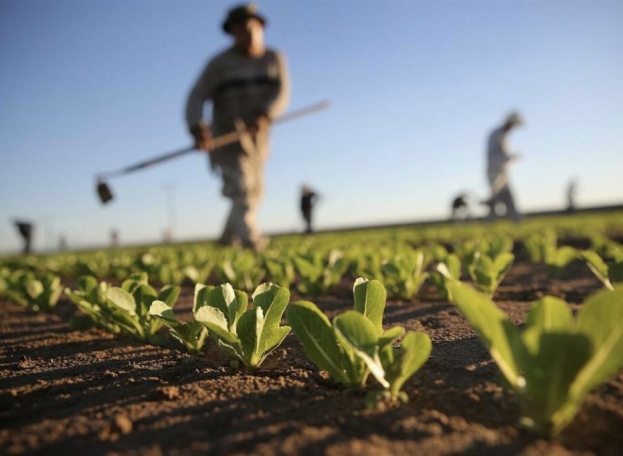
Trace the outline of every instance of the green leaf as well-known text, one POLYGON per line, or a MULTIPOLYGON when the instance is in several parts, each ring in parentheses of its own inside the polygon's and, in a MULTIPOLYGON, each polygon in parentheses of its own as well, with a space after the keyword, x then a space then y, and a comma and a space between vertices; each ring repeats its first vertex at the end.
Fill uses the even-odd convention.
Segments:
POLYGON ((444 262, 451 277, 455 279, 459 280, 461 276, 461 262, 459 257, 455 254, 451 254, 446 257, 444 262))
POLYGON ((277 348, 282 343, 285 338, 291 331, 291 327, 285 325, 273 329, 269 332, 267 337, 263 337, 262 341, 263 347, 263 353, 266 354, 277 348))
POLYGON ((428 335, 424 333, 409 331, 404 338, 401 345, 401 350, 394 358, 393 362, 389 365, 385 367, 386 373, 385 377, 389 384, 390 393, 392 400, 397 400, 401 389, 403 385, 413 374, 419 370, 429 357, 432 350, 432 343, 428 335))
POLYGON ((383 315, 386 303, 386 291, 383 285, 377 280, 369 280, 359 277, 355 282, 353 290, 354 296, 354 302, 355 310, 359 312, 369 319, 376 329, 377 336, 383 333, 382 323, 383 315))
POLYGON ((300 301, 289 305, 286 311, 286 317, 296 336, 300 340, 309 359, 320 369, 327 371, 331 377, 337 381, 348 384, 349 380, 345 373, 341 362, 342 356, 342 351, 338 344, 331 324, 325 315, 312 302, 300 301))
POLYGON ((521 336, 529 355, 524 355, 521 366, 525 380, 525 386, 522 390, 519 398, 524 416, 522 421, 527 425, 544 434, 554 435, 567 425, 576 413, 580 403, 569 396, 570 386, 580 370, 591 357, 591 341, 582 334, 575 334, 568 332, 548 332, 535 325, 526 329, 521 336))
POLYGON ((136 308, 137 306, 134 297, 124 289, 116 287, 111 287, 106 292, 106 298, 116 306, 126 312, 131 316, 136 316, 136 308))
POLYGON ((600 280, 604 281, 608 279, 608 267, 601 257, 596 253, 592 251, 581 251, 580 255, 587 263, 589 267, 592 271, 600 280))
POLYGON ((507 315, 495 306, 491 300, 476 291, 468 285, 449 279, 446 284, 455 303, 473 327, 497 364, 507 381, 514 387, 518 387, 521 382, 515 354, 512 348, 521 344, 518 330, 508 319, 507 315))
POLYGON ((554 297, 546 296, 532 304, 526 320, 526 328, 535 328, 539 333, 550 332, 555 332, 566 333, 571 332, 574 328, 574 323, 572 314, 566 302, 560 299, 554 297))
POLYGON ((623 288, 613 290, 603 290, 588 298, 584 303, 577 316, 577 332, 586 336, 590 339, 593 345, 593 356, 579 374, 572 387, 571 394, 575 397, 581 398, 598 385, 616 373, 623 365, 623 288))
MULTIPOLYGON (((289 302, 290 293, 288 289, 280 287, 271 283, 265 283, 257 287, 252 296, 254 306, 262 308, 264 315, 264 326, 260 338, 260 351, 264 352, 270 349, 274 348, 275 341, 273 336, 273 332, 277 331, 281 322, 283 314, 289 302)), ((281 331, 279 336, 275 336, 279 341, 279 345, 285 336, 281 337, 281 331)))
POLYGON ((195 319, 206 327, 215 335, 232 345, 240 345, 240 341, 237 335, 230 332, 228 327, 228 323, 223 313, 220 309, 210 306, 204 306, 199 309, 195 315, 195 319))
POLYGON ((29 280, 26 284, 26 292, 27 294, 30 298, 35 299, 39 297, 44 291, 44 287, 42 283, 38 280, 32 279, 33 280, 29 280))
POLYGON ((149 314, 159 319, 166 325, 174 328, 180 326, 181 322, 178 321, 175 316, 171 307, 169 307, 164 301, 158 300, 152 302, 149 310, 149 314))
POLYGON ((203 284, 196 284, 194 288, 193 310, 192 308, 193 314, 194 314, 202 307, 208 303, 207 297, 209 292, 213 287, 209 287, 203 284))
POLYGON ((498 255, 493 262, 494 266, 494 273, 499 283, 502 279, 510 269, 514 261, 514 255, 511 253, 503 253, 498 255))
POLYGON ((234 290, 231 284, 225 283, 208 291, 207 300, 209 305, 220 310, 226 318, 229 330, 235 333, 238 320, 242 314, 246 311, 248 302, 248 297, 246 293, 238 290, 234 290))
POLYGON ((371 321, 359 312, 350 310, 345 312, 334 319, 333 324, 338 341, 343 347, 347 347, 359 358, 363 361, 370 371, 381 384, 385 387, 389 386, 385 379, 385 375, 379 355, 379 351, 377 345, 378 337, 377 329, 371 321))
POLYGON ((248 367, 257 367, 261 361, 260 341, 265 322, 262 307, 254 307, 243 314, 240 318, 238 324, 238 336, 240 340, 243 354, 243 362, 248 367))
POLYGON ((378 340, 376 328, 372 322, 360 312, 349 310, 336 317, 332 323, 337 332, 338 338, 342 342, 342 338, 354 346, 369 353, 373 352, 378 340))
POLYGON ((383 334, 378 340, 379 351, 383 349, 387 346, 393 343, 394 341, 405 333, 405 328, 397 326, 390 329, 383 334))
POLYGON ((167 285, 161 289, 158 295, 158 300, 165 302, 169 307, 173 308, 180 294, 181 290, 179 286, 175 286, 167 285))

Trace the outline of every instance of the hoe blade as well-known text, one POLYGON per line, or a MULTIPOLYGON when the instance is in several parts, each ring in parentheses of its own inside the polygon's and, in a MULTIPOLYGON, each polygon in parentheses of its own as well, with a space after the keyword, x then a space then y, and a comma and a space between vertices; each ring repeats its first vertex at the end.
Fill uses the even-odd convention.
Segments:
POLYGON ((113 195, 110 189, 106 183, 102 181, 98 181, 97 188, 97 193, 102 204, 106 204, 107 203, 111 200, 113 199, 113 195))

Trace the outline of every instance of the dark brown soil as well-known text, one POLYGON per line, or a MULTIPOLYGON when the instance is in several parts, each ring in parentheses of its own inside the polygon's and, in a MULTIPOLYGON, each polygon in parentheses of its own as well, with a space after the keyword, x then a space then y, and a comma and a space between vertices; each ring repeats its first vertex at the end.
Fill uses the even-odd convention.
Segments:
MULTIPOLYGON (((541 440, 518 429, 519 410, 514 395, 497 384, 498 370, 456 307, 440 300, 432 286, 426 284, 416 298, 408 302, 388 301, 385 317, 386 326, 400 325, 429 334, 435 344, 429 361, 404 387, 411 400, 406 405, 378 410, 365 409, 363 395, 349 392, 327 380, 307 359, 292 333, 256 373, 229 370, 224 359, 213 347, 202 357, 189 356, 174 340, 166 347, 149 346, 93 329, 85 332, 71 331, 66 323, 74 311, 68 301, 62 301, 52 315, 39 314, 6 302, 0 303, 0 454, 158 455, 163 454, 304 454, 357 455, 544 454, 581 454, 620 455, 623 449, 623 372, 591 394, 572 423, 557 440, 541 440)), ((561 279, 550 279, 543 267, 516 263, 494 298, 516 323, 521 323, 530 302, 545 294, 559 296, 576 305, 601 285, 583 265, 573 265, 561 279)), ((352 307, 349 278, 329 296, 312 299, 331 316, 352 307)), ((188 317, 192 302, 192 288, 186 286, 177 307, 188 317)))

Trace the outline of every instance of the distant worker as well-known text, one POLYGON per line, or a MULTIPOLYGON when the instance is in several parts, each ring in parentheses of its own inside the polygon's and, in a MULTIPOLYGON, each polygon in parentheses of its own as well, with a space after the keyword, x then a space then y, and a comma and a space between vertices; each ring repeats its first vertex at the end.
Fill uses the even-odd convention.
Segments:
POLYGON ((468 197, 467 193, 462 193, 453 199, 451 208, 452 212, 451 219, 453 220, 468 219, 470 216, 469 210, 468 197))
POLYGON ((284 112, 289 101, 289 75, 284 55, 280 52, 264 47, 265 18, 258 13, 255 5, 249 4, 230 9, 222 26, 223 30, 233 38, 233 45, 210 60, 191 90, 186 107, 186 121, 197 149, 211 151, 209 157, 212 169, 221 175, 223 182, 222 195, 232 200, 232 206, 222 234, 218 242, 224 245, 239 245, 259 251, 266 245, 267 239, 261 236, 257 223, 257 212, 264 192, 264 164, 269 155, 269 137, 271 121, 284 112), (243 131, 239 142, 213 149, 213 137, 236 131, 243 131), (210 125, 203 119, 203 108, 206 101, 212 102, 212 121, 210 125))
POLYGON ((489 218, 495 218, 497 215, 496 210, 501 203, 505 209, 505 216, 519 222, 520 216, 516 209, 515 202, 509 184, 508 169, 510 164, 519 159, 519 155, 510 153, 508 149, 506 137, 511 130, 517 126, 523 125, 523 120, 518 113, 511 113, 502 126, 495 129, 490 135, 488 140, 487 153, 488 164, 487 169, 487 175, 491 190, 490 198, 482 203, 489 206, 489 218))
POLYGON ((575 200, 577 191, 577 179, 574 178, 569 182, 566 190, 567 206, 567 212, 574 212, 576 208, 575 200))
POLYGON ((23 252, 25 254, 31 254, 31 244, 33 232, 33 224, 29 222, 21 221, 16 220, 14 223, 19 233, 22 238, 24 243, 23 252))
POLYGON ((309 234, 313 232, 312 223, 312 217, 313 209, 315 205, 317 198, 317 194, 313 191, 307 186, 303 185, 301 188, 301 210, 304 220, 306 224, 306 228, 305 232, 309 234))
POLYGON ((58 240, 58 250, 62 252, 67 251, 68 248, 66 236, 64 235, 59 235, 58 240))
POLYGON ((119 235, 118 230, 114 229, 111 229, 110 234, 111 247, 114 248, 118 248, 119 246, 119 235))

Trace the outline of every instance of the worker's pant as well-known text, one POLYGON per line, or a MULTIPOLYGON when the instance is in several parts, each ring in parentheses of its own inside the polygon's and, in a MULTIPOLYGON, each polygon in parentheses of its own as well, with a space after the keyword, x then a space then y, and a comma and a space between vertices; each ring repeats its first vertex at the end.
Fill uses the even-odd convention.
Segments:
POLYGON ((306 210, 302 210, 303 217, 306 224, 306 230, 305 232, 309 234, 313 232, 312 225, 312 210, 310 209, 304 209, 306 210))
POLYGON ((513 196, 508 184, 509 183, 505 183, 494 196, 490 199, 490 212, 489 217, 496 217, 495 209, 498 204, 501 203, 505 206, 506 210, 506 217, 509 217, 516 221, 519 220, 520 216, 516 209, 513 196))
POLYGON ((226 244, 231 244, 239 240, 243 246, 257 248, 261 237, 257 222, 257 211, 263 196, 263 176, 264 160, 258 157, 251 157, 243 154, 236 163, 220 165, 223 182, 222 194, 232 200, 232 205, 220 242, 226 244))

